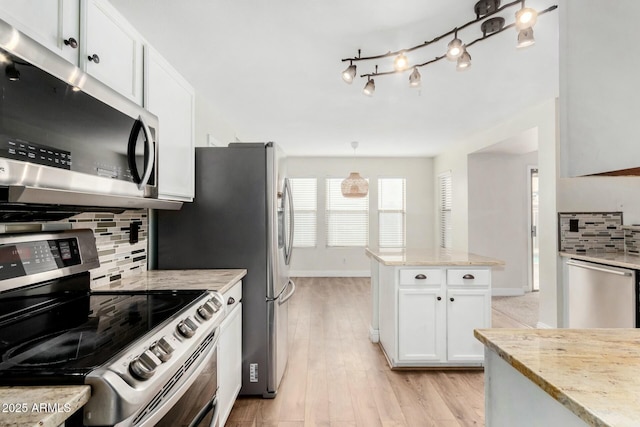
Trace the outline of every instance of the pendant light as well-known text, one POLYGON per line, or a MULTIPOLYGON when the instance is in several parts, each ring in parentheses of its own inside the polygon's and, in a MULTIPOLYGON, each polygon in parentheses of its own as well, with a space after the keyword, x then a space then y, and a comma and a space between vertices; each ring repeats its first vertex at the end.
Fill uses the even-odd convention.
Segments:
MULTIPOLYGON (((366 197, 368 193, 368 182, 357 172, 351 172, 348 177, 343 180, 341 184, 341 191, 343 196, 347 198, 359 198, 366 197)), ((354 151, 354 159, 356 150, 359 144, 357 141, 352 141, 351 145, 354 151)))

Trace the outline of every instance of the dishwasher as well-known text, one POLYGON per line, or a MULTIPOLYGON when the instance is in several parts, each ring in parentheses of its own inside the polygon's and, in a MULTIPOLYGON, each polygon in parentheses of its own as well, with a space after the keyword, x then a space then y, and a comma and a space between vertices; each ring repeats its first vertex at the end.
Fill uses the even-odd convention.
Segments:
POLYGON ((568 282, 566 292, 567 309, 565 325, 569 328, 635 328, 639 326, 637 287, 635 270, 571 259, 566 262, 568 269, 568 282))

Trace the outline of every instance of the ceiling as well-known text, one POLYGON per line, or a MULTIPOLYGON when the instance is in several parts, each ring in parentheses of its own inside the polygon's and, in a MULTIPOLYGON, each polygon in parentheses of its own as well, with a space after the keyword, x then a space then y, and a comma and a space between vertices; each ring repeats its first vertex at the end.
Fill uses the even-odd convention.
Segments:
MULTIPOLYGON (((357 78, 351 86, 341 80, 341 71, 349 64, 340 59, 356 56, 360 48, 364 57, 421 44, 475 18, 473 8, 476 0, 301 0, 297 1, 283 0, 110 0, 162 55, 166 57, 209 103, 222 113, 240 141, 276 141, 291 156, 353 156, 350 141, 359 141, 358 156, 433 156, 451 147, 454 142, 472 133, 495 125, 523 109, 558 96, 558 10, 539 16, 535 29, 536 45, 525 49, 515 49, 517 31, 509 29, 471 47, 472 67, 466 72, 456 72, 454 63, 444 60, 421 68, 422 88, 414 89, 408 87, 408 73, 376 77, 376 91, 373 97, 364 96, 361 91, 367 79, 357 78)), ((411 63, 424 62, 444 53, 448 38, 408 54, 411 63)), ((357 63, 359 74, 372 71, 377 63, 380 71, 392 69, 392 58, 357 63)), ((481 37, 479 24, 460 31, 459 36, 464 42, 481 37)), ((550 0, 527 0, 527 6, 540 10, 557 3, 550 0)), ((498 14, 511 23, 518 5, 498 14)))

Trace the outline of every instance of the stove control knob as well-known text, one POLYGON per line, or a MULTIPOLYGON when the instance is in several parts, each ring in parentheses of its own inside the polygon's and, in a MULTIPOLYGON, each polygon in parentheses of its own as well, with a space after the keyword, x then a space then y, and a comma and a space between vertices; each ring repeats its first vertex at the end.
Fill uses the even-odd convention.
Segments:
POLYGON ((200 318, 204 320, 209 320, 213 316, 214 312, 208 302, 207 302, 201 306, 197 309, 197 313, 200 318))
POLYGON ((164 362, 168 361, 171 357, 174 350, 173 346, 163 337, 161 339, 151 345, 149 349, 157 358, 164 362))
POLYGON ((177 329, 179 334, 186 338, 192 338, 195 333, 196 328, 197 330, 197 325, 192 321, 190 317, 188 317, 182 321, 178 322, 177 329))
POLYGON ((222 307, 222 303, 219 299, 214 297, 209 300, 209 302, 213 304, 214 309, 216 312, 222 307))
POLYGON ((156 368, 159 364, 151 352, 148 350, 143 353, 137 357, 132 360, 129 365, 129 369, 132 375, 136 378, 140 380, 146 380, 150 378, 154 375, 156 368))

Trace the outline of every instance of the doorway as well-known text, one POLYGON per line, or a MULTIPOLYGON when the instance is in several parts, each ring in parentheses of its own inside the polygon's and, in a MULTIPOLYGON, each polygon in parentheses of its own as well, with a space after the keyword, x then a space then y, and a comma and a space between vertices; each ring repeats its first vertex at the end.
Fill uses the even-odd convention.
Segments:
POLYGON ((529 228, 529 286, 529 290, 534 292, 539 290, 539 240, 538 236, 539 214, 539 191, 538 168, 534 166, 528 166, 528 192, 529 218, 528 222, 529 228))

